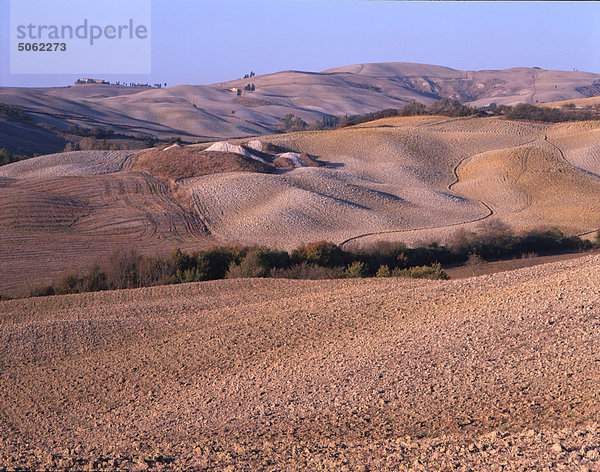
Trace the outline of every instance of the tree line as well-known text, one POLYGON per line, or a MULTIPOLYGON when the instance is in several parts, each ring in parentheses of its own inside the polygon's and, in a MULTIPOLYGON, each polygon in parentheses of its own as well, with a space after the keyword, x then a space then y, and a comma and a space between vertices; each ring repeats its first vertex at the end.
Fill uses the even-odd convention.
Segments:
POLYGON ((391 108, 363 114, 340 116, 324 115, 322 119, 309 123, 292 114, 285 115, 280 121, 278 128, 281 132, 333 129, 356 125, 384 118, 408 116, 437 115, 451 117, 463 117, 474 116, 478 117, 499 116, 512 120, 518 120, 553 123, 573 121, 596 120, 600 119, 600 105, 592 105, 581 108, 577 108, 574 104, 567 104, 559 108, 545 107, 527 104, 520 104, 513 106, 492 104, 481 107, 472 107, 451 99, 442 99, 427 105, 417 102, 411 102, 398 109, 391 108))
POLYGON ((243 247, 216 247, 189 253, 175 248, 168 257, 143 256, 131 250, 117 249, 106 264, 97 264, 85 273, 68 275, 56 284, 35 289, 29 295, 38 296, 194 282, 231 278, 268 277, 298 279, 321 279, 400 276, 417 278, 444 279, 448 277, 443 267, 464 264, 475 257, 480 261, 492 261, 534 254, 542 255, 589 250, 600 245, 574 236, 569 238, 557 229, 532 231, 521 235, 514 234, 506 225, 496 223, 481 226, 478 232, 458 231, 448 245, 433 243, 411 248, 401 243, 380 242, 366 248, 347 250, 331 242, 322 241, 302 245, 289 252, 261 246, 243 247))

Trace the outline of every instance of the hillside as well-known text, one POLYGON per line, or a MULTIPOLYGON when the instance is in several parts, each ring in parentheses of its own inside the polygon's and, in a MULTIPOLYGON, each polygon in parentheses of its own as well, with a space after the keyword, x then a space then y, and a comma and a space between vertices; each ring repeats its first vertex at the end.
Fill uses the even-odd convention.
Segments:
POLYGON ((92 468, 107 470, 324 470, 328 471, 459 470, 488 471, 510 463, 510 470, 596 470, 600 454, 598 375, 600 258, 589 257, 471 279, 443 282, 394 279, 373 279, 333 281, 231 280, 144 289, 0 302, 0 464, 8 468, 77 470, 92 468))
MULTIPOLYGON (((86 127, 111 127, 117 134, 134 138, 149 136, 165 139, 176 135, 189 142, 194 142, 268 134, 275 132, 281 118, 288 114, 294 114, 309 123, 322 120, 324 116, 340 116, 366 113, 389 108, 399 108, 411 101, 430 103, 443 97, 474 105, 529 103, 533 104, 600 95, 600 75, 585 72, 544 70, 537 68, 518 68, 485 71, 460 71, 440 66, 400 63, 361 64, 318 72, 286 71, 210 85, 181 85, 163 89, 90 84, 58 88, 18 88, 0 87, 0 102, 19 106, 31 113, 36 122, 53 127, 61 139, 69 138, 63 134, 70 123, 86 127), (256 87, 253 92, 244 89, 252 83, 256 87), (240 97, 236 91, 242 89, 240 97)), ((3 133, 9 133, 0 126, 0 143, 7 140, 3 133)), ((48 147, 44 153, 56 152, 55 148, 48 147)))
POLYGON ((491 118, 452 118, 428 116, 385 119, 337 130, 292 133, 200 145, 161 147, 145 151, 83 151, 44 156, 0 167, 0 295, 20 295, 74 270, 84 270, 108 257, 117 247, 130 247, 146 254, 164 254, 176 247, 196 249, 218 244, 258 244, 290 250, 304 243, 327 240, 349 247, 367 245, 383 239, 409 243, 450 241, 459 230, 473 231, 483 221, 502 221, 517 231, 556 227, 569 235, 593 233, 600 227, 600 185, 600 122, 535 124, 491 118))

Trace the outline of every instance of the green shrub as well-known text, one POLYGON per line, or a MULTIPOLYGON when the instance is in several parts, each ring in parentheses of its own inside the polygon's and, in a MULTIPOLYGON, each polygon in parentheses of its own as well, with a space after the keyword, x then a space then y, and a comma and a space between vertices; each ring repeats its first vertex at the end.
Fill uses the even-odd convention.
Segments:
POLYGON ((344 274, 345 278, 363 278, 367 276, 368 272, 367 267, 365 263, 359 261, 355 261, 345 269, 344 274))
POLYGON ((376 277, 389 277, 393 274, 392 273, 387 265, 381 265, 377 271, 376 273, 376 277))
POLYGON ((441 279, 445 280, 450 278, 445 271, 441 267, 440 263, 435 263, 430 266, 420 266, 412 267, 405 269, 398 269, 393 271, 393 276, 397 276, 414 278, 437 279, 441 279))
POLYGON ((301 264, 293 265, 288 268, 273 268, 270 273, 270 277, 277 278, 300 279, 316 280, 335 279, 343 277, 343 270, 341 267, 335 268, 324 267, 303 262, 301 264))
POLYGON ((292 251, 291 258, 291 263, 295 265, 305 262, 309 264, 315 264, 324 267, 337 267, 346 265, 346 253, 338 246, 331 242, 321 241, 320 242, 310 243, 302 246, 292 251))

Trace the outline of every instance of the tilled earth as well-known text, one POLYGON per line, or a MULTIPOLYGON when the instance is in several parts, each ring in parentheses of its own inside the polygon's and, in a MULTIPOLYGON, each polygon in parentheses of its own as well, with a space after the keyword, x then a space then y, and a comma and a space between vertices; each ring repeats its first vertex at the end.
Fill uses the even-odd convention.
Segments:
POLYGON ((134 290, 0 302, 0 469, 66 470, 262 470, 266 471, 485 470, 600 470, 600 256, 591 256, 514 271, 456 281, 421 281, 391 278, 333 281, 231 280, 134 290))

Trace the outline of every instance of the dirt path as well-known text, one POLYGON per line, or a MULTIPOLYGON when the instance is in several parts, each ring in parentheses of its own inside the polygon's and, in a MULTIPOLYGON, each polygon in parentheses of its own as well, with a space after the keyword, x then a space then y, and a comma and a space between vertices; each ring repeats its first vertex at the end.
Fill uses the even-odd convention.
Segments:
POLYGON ((531 88, 532 86, 532 92, 529 98, 529 103, 535 105, 536 103, 534 100, 534 96, 536 95, 537 91, 535 83, 537 79, 537 72, 534 72, 533 76, 532 77, 532 83, 531 88))
MULTIPOLYGON (((423 227, 398 230, 393 230, 367 233, 361 234, 347 239, 337 244, 342 248, 349 243, 354 242, 367 237, 381 235, 410 233, 417 231, 448 228, 451 228, 484 220, 494 215, 494 211, 488 204, 483 201, 474 199, 473 201, 480 205, 486 210, 486 214, 480 217, 469 220, 462 221, 450 224, 438 225, 423 227)), ((470 159, 479 154, 467 156, 462 159, 453 167, 452 172, 455 180, 447 186, 447 189, 459 197, 459 195, 451 189, 456 184, 461 180, 458 174, 458 169, 466 162, 470 159)), ((447 120, 451 122, 455 120, 447 120)))

